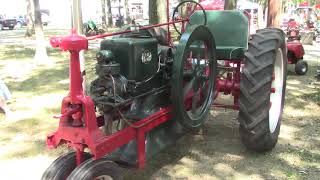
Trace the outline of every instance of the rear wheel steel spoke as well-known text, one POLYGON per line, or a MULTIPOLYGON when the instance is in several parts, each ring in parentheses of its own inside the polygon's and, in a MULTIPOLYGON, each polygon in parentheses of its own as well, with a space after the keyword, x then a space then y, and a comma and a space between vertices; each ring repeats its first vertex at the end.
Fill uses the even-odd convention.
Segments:
POLYGON ((196 104, 197 106, 196 102, 197 98, 196 100, 196 96, 193 96, 192 99, 192 111, 191 111, 194 115, 196 111, 196 104))
POLYGON ((184 93, 183 94, 185 98, 189 92, 193 87, 195 83, 195 77, 193 77, 184 87, 184 93))
POLYGON ((199 93, 200 89, 199 91, 195 92, 192 97, 192 107, 191 111, 194 115, 196 113, 198 102, 199 93))

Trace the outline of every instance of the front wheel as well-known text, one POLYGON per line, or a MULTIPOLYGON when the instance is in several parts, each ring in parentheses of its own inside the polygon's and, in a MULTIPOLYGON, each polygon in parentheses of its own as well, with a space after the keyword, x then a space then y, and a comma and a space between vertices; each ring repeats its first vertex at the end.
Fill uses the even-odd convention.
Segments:
POLYGON ((92 159, 85 162, 74 170, 68 178, 67 180, 115 180, 119 180, 123 179, 121 174, 120 169, 117 164, 111 161, 101 158, 103 159, 94 160, 92 159))
POLYGON ((239 110, 240 133, 242 141, 247 148, 256 151, 261 152, 271 150, 276 145, 279 134, 285 95, 286 83, 287 56, 286 51, 285 36, 282 30, 268 28, 258 31, 257 34, 253 35, 249 43, 248 51, 245 55, 244 67, 242 72, 240 85, 239 110))
POLYGON ((295 67, 295 71, 297 75, 305 75, 307 73, 308 69, 308 63, 306 61, 300 60, 296 63, 295 67))
MULTIPOLYGON (((42 177, 41 180, 63 180, 67 178, 70 174, 76 167, 77 166, 76 161, 76 156, 75 152, 72 152, 61 156, 58 158, 47 168, 42 177)), ((91 155, 87 153, 84 153, 83 156, 84 160, 90 159, 91 155)))

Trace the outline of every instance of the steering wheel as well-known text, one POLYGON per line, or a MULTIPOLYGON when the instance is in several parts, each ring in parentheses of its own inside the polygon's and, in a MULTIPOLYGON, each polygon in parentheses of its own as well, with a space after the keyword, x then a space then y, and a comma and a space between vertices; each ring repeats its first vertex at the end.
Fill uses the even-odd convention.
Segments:
POLYGON ((185 29, 185 22, 186 22, 190 25, 192 25, 189 21, 191 15, 197 10, 201 10, 203 13, 204 17, 204 21, 203 25, 206 26, 207 22, 207 18, 205 10, 199 3, 192 0, 187 0, 182 2, 177 5, 173 12, 172 21, 184 20, 185 19, 186 21, 181 22, 181 29, 180 31, 174 22, 173 24, 174 28, 179 35, 182 35, 185 29), (199 7, 200 9, 197 8, 199 7))

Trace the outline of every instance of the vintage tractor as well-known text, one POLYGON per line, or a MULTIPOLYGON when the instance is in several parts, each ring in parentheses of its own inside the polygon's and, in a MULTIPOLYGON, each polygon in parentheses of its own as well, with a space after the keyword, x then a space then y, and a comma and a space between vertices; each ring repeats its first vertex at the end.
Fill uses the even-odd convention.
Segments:
POLYGON ((287 36, 287 46, 288 54, 287 52, 288 60, 288 64, 294 64, 295 66, 295 73, 298 75, 304 75, 307 73, 308 69, 308 64, 307 62, 303 60, 303 58, 305 54, 304 48, 301 42, 300 43, 301 37, 300 32, 301 28, 299 24, 293 19, 290 19, 288 23, 286 32, 287 36))
POLYGON ((122 179, 119 166, 143 168, 146 160, 165 147, 172 144, 185 133, 199 130, 207 118, 208 114, 212 107, 230 108, 239 111, 239 128, 242 141, 247 148, 254 151, 262 152, 271 150, 277 143, 280 128, 286 85, 286 73, 287 61, 285 35, 282 30, 274 29, 262 29, 249 38, 248 27, 248 19, 242 12, 234 10, 205 10, 199 3, 188 0, 181 3, 175 8, 172 19, 166 23, 134 28, 119 32, 88 37, 79 36, 74 31, 69 36, 50 39, 52 46, 70 52, 70 93, 62 102, 59 126, 55 132, 47 136, 47 144, 50 149, 65 144, 75 151, 61 156, 52 163, 44 173, 42 179, 47 180, 69 179, 73 180, 110 179, 122 179), (115 37, 102 40, 100 48, 96 58, 96 79, 91 82, 88 96, 84 94, 82 86, 82 75, 79 62, 79 51, 88 49, 88 40, 107 37, 115 37), (218 104, 213 102, 221 92, 234 98, 234 104, 218 104), (171 24, 181 36, 178 43, 172 42, 170 28, 171 24))

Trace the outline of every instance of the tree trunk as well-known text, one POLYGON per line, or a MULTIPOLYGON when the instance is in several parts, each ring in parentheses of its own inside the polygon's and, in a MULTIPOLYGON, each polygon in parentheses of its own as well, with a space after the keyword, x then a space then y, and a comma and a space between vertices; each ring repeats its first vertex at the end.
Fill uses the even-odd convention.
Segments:
POLYGON ((27 21, 27 27, 25 35, 27 37, 31 37, 34 33, 34 17, 33 19, 34 15, 33 0, 26 0, 27 8, 27 17, 26 15, 27 21))
POLYGON ((156 0, 157 2, 157 9, 159 17, 159 23, 166 23, 167 21, 167 1, 165 0, 156 0))
POLYGON ((53 63, 51 62, 50 62, 48 57, 47 54, 46 45, 44 36, 42 23, 41 19, 41 15, 40 8, 39 0, 33 0, 34 8, 35 21, 34 22, 35 27, 36 43, 36 52, 35 57, 34 57, 38 65, 39 64, 45 64, 47 65, 53 63))
POLYGON ((149 23, 151 24, 155 24, 159 23, 159 16, 157 10, 157 0, 149 0, 149 23))
POLYGON ((111 7, 111 1, 110 0, 106 0, 107 4, 107 8, 108 22, 108 26, 112 26, 113 24, 112 14, 111 7))
POLYGON ((167 16, 166 12, 167 6, 166 1, 162 0, 149 0, 149 23, 152 24, 162 23, 167 22, 167 16))
POLYGON ((237 9, 237 0, 225 0, 225 5, 224 9, 227 10, 233 10, 237 9))
POLYGON ((103 28, 106 28, 107 24, 106 15, 106 0, 101 0, 102 15, 102 24, 103 28))
POLYGON ((121 0, 117 0, 119 1, 118 8, 118 14, 120 18, 121 15, 121 0))
POLYGON ((280 26, 280 20, 281 12, 282 8, 281 7, 282 1, 276 0, 269 0, 268 3, 268 12, 267 27, 272 27, 279 28, 280 26))
POLYGON ((131 21, 131 19, 130 14, 128 1, 130 0, 124 0, 124 6, 126 14, 126 20, 129 25, 131 21))

